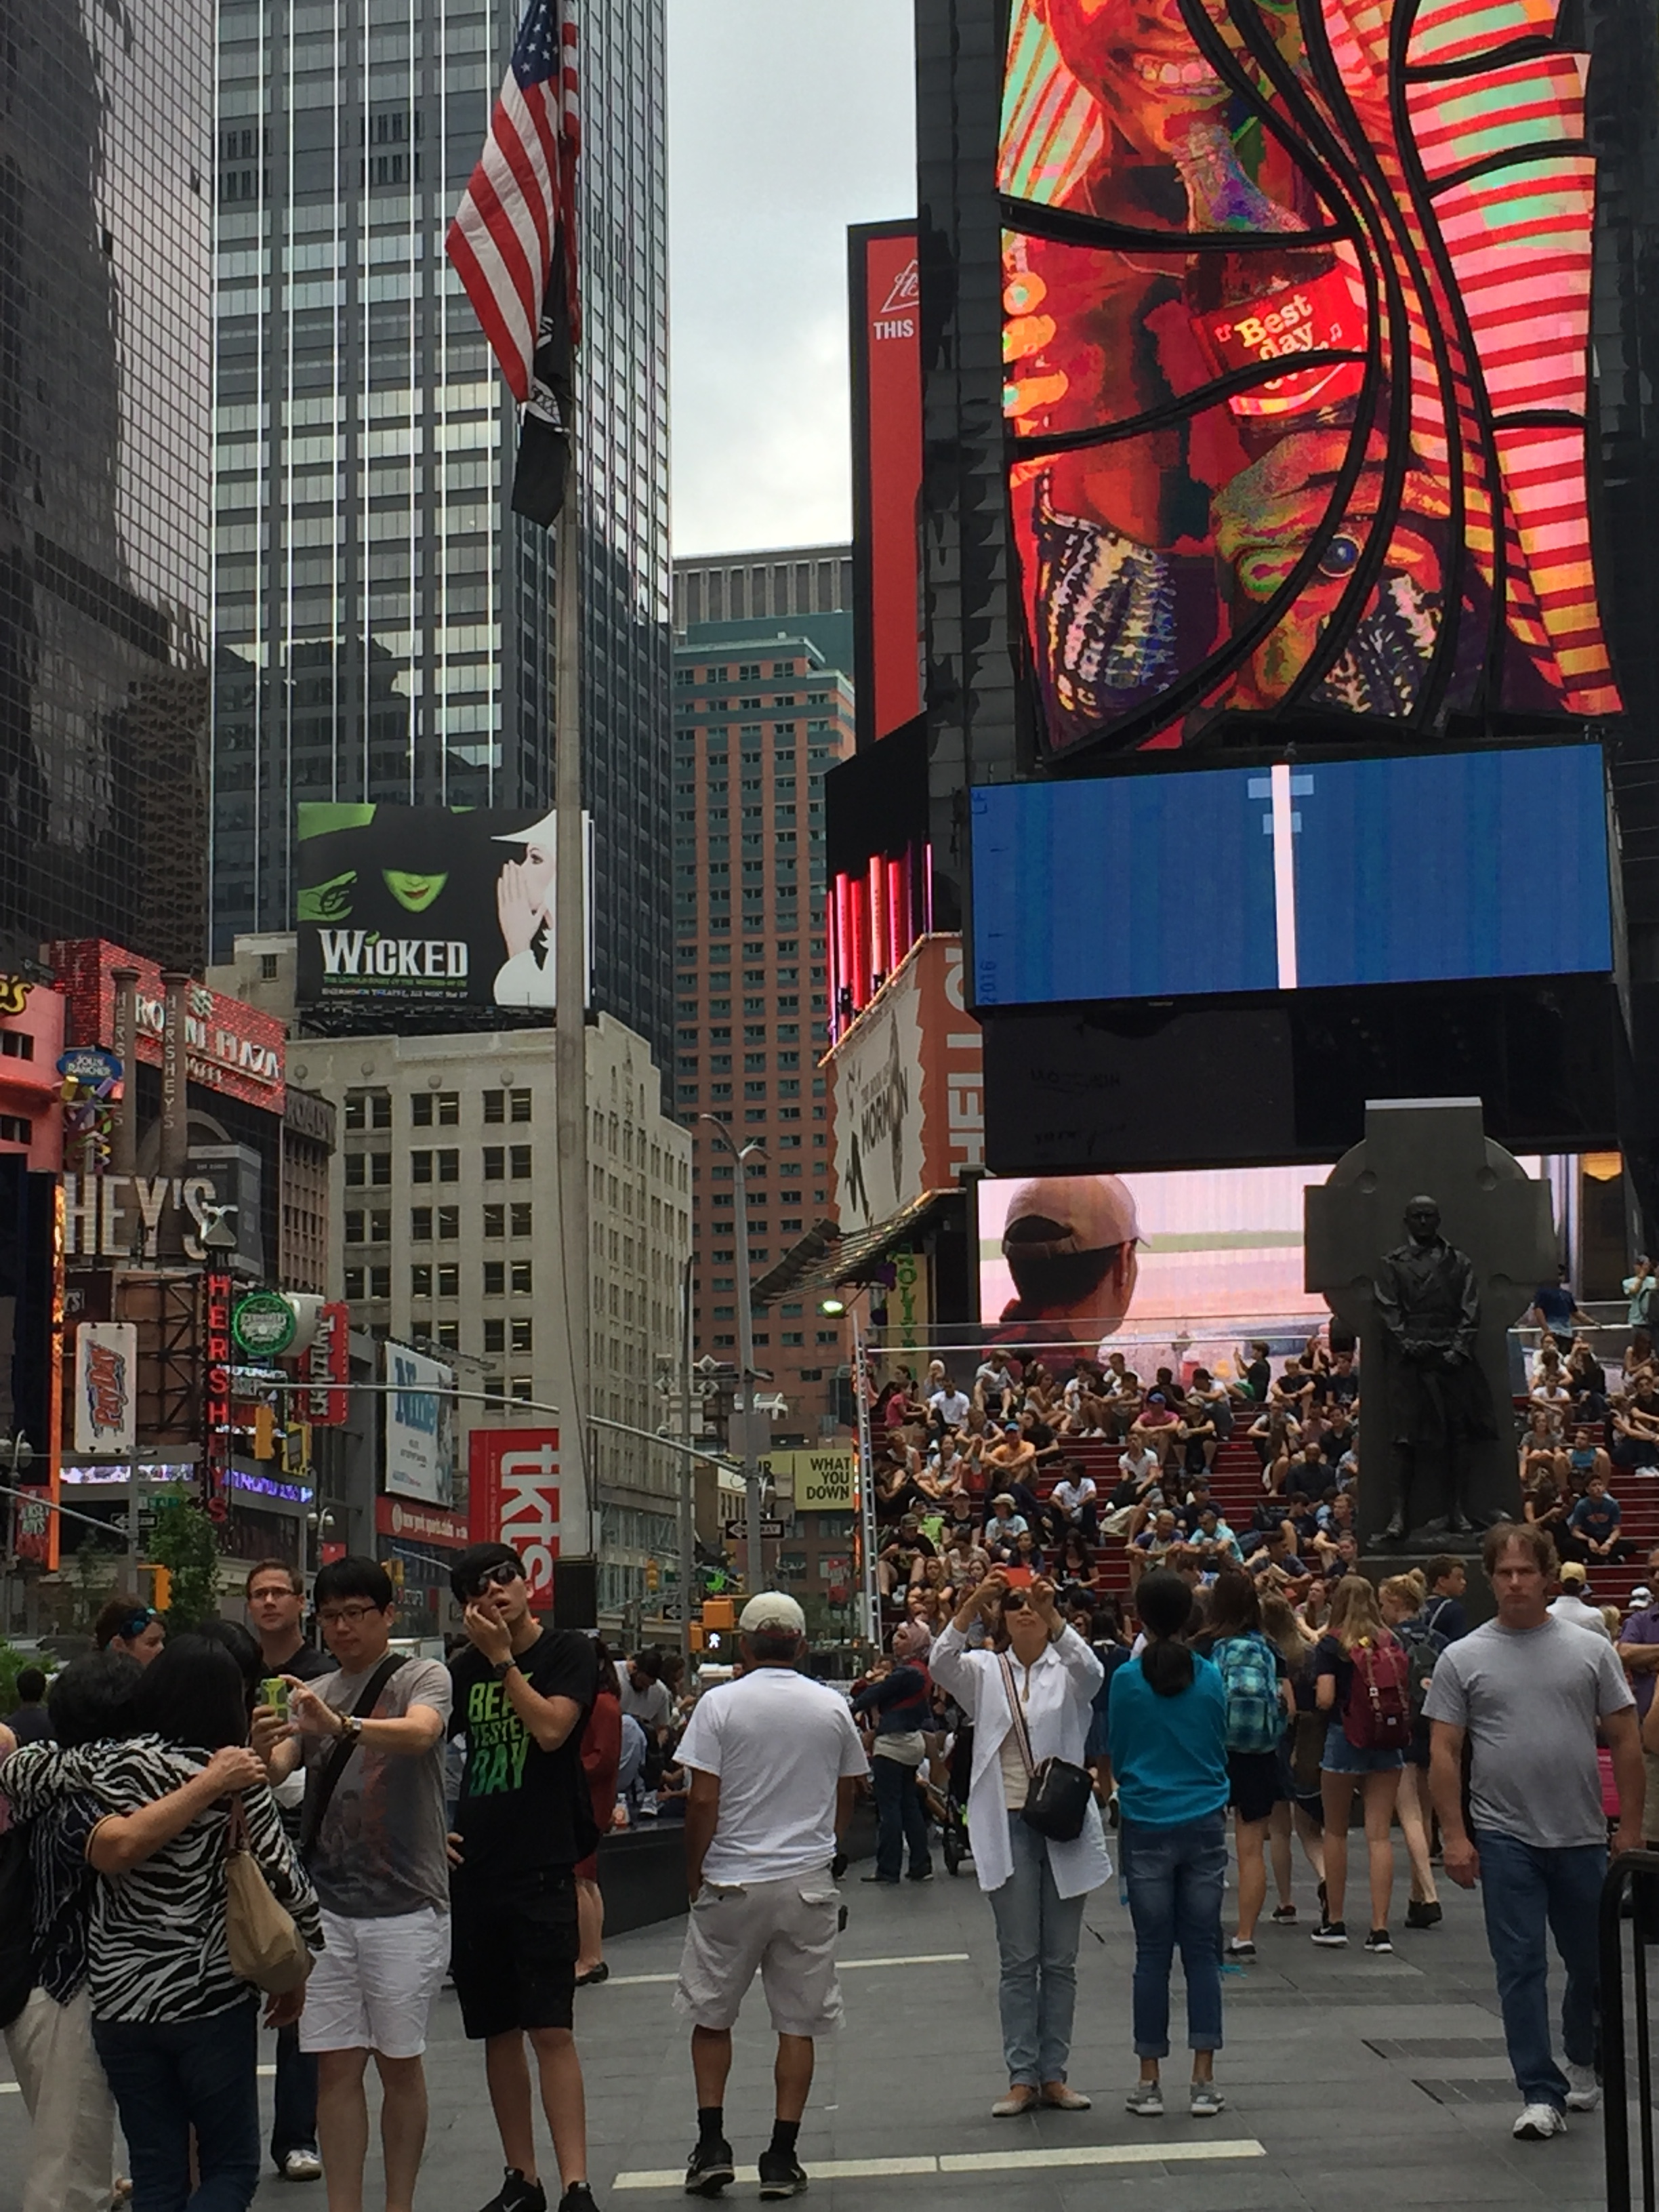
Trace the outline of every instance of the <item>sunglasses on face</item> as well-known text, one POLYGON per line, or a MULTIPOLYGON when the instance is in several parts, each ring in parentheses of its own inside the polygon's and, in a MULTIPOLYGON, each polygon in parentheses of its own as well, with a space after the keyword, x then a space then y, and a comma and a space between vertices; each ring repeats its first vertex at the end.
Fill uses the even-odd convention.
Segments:
POLYGON ((519 1564, 501 1561, 484 1569, 474 1580, 471 1595, 475 1598, 487 1595, 490 1588, 505 1588, 522 1577, 522 1568, 519 1564))
POLYGON ((1027 1601, 1024 1594, 1017 1590, 1011 1590, 1005 1593, 1000 1605, 1004 1615, 1021 1610, 1025 1607, 1027 1601))

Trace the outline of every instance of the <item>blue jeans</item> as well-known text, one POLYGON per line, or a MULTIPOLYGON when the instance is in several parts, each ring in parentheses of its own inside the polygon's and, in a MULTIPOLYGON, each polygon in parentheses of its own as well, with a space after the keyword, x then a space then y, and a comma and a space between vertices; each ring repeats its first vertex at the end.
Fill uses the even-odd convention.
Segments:
POLYGON ((1480 1861, 1480 1884, 1489 1946, 1493 1958, 1510 2061, 1522 2100, 1564 2110, 1568 2083, 1554 2061, 1548 2007, 1547 1926, 1566 1970, 1561 2026, 1565 2057, 1571 2064, 1590 2066, 1595 2059, 1599 1984, 1598 1908, 1608 1855, 1603 1844, 1546 1850, 1494 1831, 1474 1835, 1480 1861))
POLYGON ((1000 1954, 1000 2014, 1010 2086, 1040 2086, 1066 2081, 1075 2003, 1076 1960, 1086 1897, 1060 1899, 1054 1882, 1047 1840, 1014 1812, 1008 1816, 1014 1869, 1011 1879, 989 1893, 1000 1954))
POLYGON ((1170 1827, 1152 1827, 1123 1820, 1118 1838, 1137 1943, 1133 1985, 1133 2037, 1137 2057, 1160 2060, 1169 2055, 1170 1984, 1175 1948, 1180 1948, 1186 1986, 1188 2048, 1210 2052, 1223 2044, 1220 1966, 1222 1906, 1227 1858, 1224 1812, 1219 1811, 1200 1820, 1170 1827))
POLYGON ((257 2087, 258 2004, 253 2001, 204 2018, 163 2024, 94 2021, 93 2038, 114 2097, 131 2160, 134 2212, 246 2212, 258 2186, 260 2165, 257 2087), (194 2129, 200 2180, 191 2192, 190 2148, 194 2129))
POLYGON ((316 2055, 301 2051, 297 2027, 281 2028, 276 2038, 274 2112, 270 2148, 273 2160, 280 2170, 286 2155, 294 2149, 316 2150, 317 2144, 318 2066, 316 2055))
POLYGON ((905 1844, 908 1844, 911 1874, 919 1875, 929 1870, 931 1863, 927 1821, 918 1785, 918 1769, 878 1753, 870 1761, 878 1821, 876 1872, 883 1879, 897 1880, 901 1875, 905 1844))

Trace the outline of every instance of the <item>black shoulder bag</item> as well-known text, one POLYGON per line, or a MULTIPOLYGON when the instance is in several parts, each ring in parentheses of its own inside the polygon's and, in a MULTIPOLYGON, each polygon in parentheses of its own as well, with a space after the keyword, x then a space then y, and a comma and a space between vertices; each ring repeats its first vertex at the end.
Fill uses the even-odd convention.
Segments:
POLYGON ((1035 1763, 1011 1663, 1006 1652, 999 1659, 1017 1744, 1029 1778, 1027 1798, 1021 1814, 1025 1822, 1049 1840, 1073 1841, 1081 1835, 1093 1791, 1092 1779, 1085 1768, 1055 1756, 1035 1763))
MULTIPOLYGON (((357 1746, 356 1739, 348 1735, 335 1743, 328 1758, 310 1779, 301 1812, 298 1855, 302 1864, 309 1864, 328 1805, 357 1746)), ((363 1720, 370 1717, 387 1681, 405 1663, 403 1655, 390 1655, 381 1661, 368 1678, 352 1711, 352 1717, 363 1720)))

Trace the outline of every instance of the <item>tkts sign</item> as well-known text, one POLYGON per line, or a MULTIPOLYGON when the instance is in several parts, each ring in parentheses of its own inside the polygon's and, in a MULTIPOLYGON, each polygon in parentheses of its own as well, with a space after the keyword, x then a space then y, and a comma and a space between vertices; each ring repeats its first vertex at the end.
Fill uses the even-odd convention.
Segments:
POLYGON ((551 1608, 554 1597, 554 1562, 561 1556, 582 1553, 586 1532, 579 1480, 568 1499, 561 1492, 558 1430, 473 1431, 469 1440, 470 1505, 472 1541, 499 1541, 511 1546, 522 1557, 533 1607, 539 1611, 551 1608))

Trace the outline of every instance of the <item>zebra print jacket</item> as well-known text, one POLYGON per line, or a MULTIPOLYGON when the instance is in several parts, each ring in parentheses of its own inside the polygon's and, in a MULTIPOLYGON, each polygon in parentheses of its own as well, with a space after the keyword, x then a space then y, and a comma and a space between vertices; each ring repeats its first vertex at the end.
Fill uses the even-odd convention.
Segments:
MULTIPOLYGON (((216 1802, 143 1864, 97 1881, 91 1902, 88 1979, 93 2015, 102 2020, 154 2024, 210 2017, 250 1998, 255 1991, 231 1972, 226 1942, 226 1837, 229 1808, 216 1802)), ((207 1762, 208 1753, 147 1735, 68 1751, 46 1742, 21 1747, 0 1766, 0 1785, 18 1819, 30 1819, 71 1793, 90 1799, 101 1817, 135 1812, 191 1780, 207 1762)), ((319 1908, 309 1879, 294 1855, 270 1789, 263 1785, 242 1794, 252 1852, 274 1894, 293 1917, 305 1942, 315 1951, 322 1943, 319 1908)))

